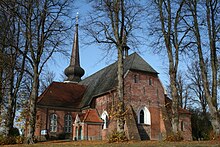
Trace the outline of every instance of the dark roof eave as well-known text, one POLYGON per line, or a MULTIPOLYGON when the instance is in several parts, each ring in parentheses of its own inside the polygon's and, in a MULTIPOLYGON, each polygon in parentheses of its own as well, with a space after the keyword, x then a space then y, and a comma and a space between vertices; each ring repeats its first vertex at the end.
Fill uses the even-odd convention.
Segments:
POLYGON ((90 105, 85 105, 87 106, 83 106, 81 109, 81 110, 85 110, 91 108, 90 105))
POLYGON ((131 71, 138 71, 146 73, 154 74, 158 75, 160 73, 156 72, 152 72, 144 70, 141 70, 130 68, 131 71))
POLYGON ((108 93, 112 93, 111 92, 116 90, 116 88, 114 88, 112 89, 107 91, 96 95, 92 97, 93 98, 89 101, 88 105, 86 105, 82 107, 81 106, 81 110, 86 110, 84 109, 90 108, 90 105, 93 99, 104 95, 108 93))
POLYGON ((91 124, 103 124, 105 122, 95 122, 87 121, 83 121, 84 123, 91 124))
POLYGON ((115 86, 114 88, 111 89, 101 93, 93 96, 93 98, 96 98, 104 95, 108 93, 112 93, 111 92, 116 90, 115 86))

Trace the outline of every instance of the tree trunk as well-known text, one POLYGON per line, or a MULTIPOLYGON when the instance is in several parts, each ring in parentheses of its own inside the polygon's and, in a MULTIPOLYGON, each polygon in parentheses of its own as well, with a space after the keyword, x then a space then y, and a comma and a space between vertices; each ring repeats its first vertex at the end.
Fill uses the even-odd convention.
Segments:
MULTIPOLYGON (((207 20, 208 34, 209 38, 210 54, 211 60, 212 78, 212 98, 213 104, 216 108, 216 110, 218 106, 217 105, 217 67, 218 69, 217 55, 216 51, 217 51, 216 47, 216 43, 217 37, 216 39, 217 29, 215 23, 215 15, 217 14, 214 14, 216 10, 215 6, 213 6, 212 1, 208 0, 206 0, 206 5, 207 11, 206 9, 207 18, 206 16, 207 20)), ((217 6, 217 1, 215 3, 217 6)))
MULTIPOLYGON (((2 82, 3 68, 3 57, 2 48, 0 48, 1 49, 0 52, 0 105, 2 105, 3 97, 2 92, 3 88, 2 90, 2 84, 3 80, 2 82)), ((0 114, 1 116, 1 112, 0 110, 0 114)), ((1 111, 1 107, 0 109, 1 111)))
POLYGON ((172 126, 172 130, 174 134, 178 133, 179 120, 178 109, 178 97, 176 85, 176 71, 175 71, 171 68, 169 73, 170 75, 170 84, 171 88, 172 104, 172 118, 171 122, 172 126))
POLYGON ((9 77, 8 82, 8 95, 7 97, 8 101, 7 106, 8 106, 7 110, 7 114, 5 120, 6 120, 5 129, 6 130, 5 135, 8 136, 10 135, 10 130, 12 130, 13 126, 14 119, 13 116, 13 111, 15 103, 14 104, 14 100, 15 102, 13 94, 14 82, 14 74, 15 60, 15 56, 13 56, 13 52, 11 48, 10 50, 11 50, 10 60, 10 64, 8 68, 8 73, 9 77))
MULTIPOLYGON (((164 15, 163 10, 164 7, 163 6, 164 1, 162 0, 160 0, 158 4, 159 14, 160 12, 161 31, 162 31, 165 44, 168 58, 169 62, 169 72, 170 82, 172 101, 172 108, 171 106, 172 112, 172 121, 171 119, 172 129, 172 130, 175 135, 178 131, 179 118, 178 113, 178 101, 177 84, 176 86, 177 78, 177 71, 178 67, 179 53, 178 38, 177 25, 178 27, 179 14, 182 7, 182 5, 180 5, 180 6, 175 17, 174 29, 174 42, 171 41, 171 37, 173 34, 171 34, 172 26, 172 21, 171 4, 170 0, 167 0, 167 5, 164 4, 166 8, 167 12, 167 16, 164 15), (172 42, 175 48, 173 50, 172 46, 172 42)), ((183 0, 182 3, 183 5, 183 0)))
POLYGON ((218 67, 217 56, 216 42, 217 38, 216 39, 217 29, 215 23, 216 19, 215 21, 216 10, 217 12, 216 8, 218 1, 213 0, 215 1, 206 0, 206 5, 207 11, 206 9, 207 19, 208 33, 209 37, 210 51, 211 62, 212 76, 212 93, 207 93, 207 98, 209 98, 208 103, 210 109, 211 115, 211 121, 213 128, 214 131, 217 137, 218 136, 220 135, 220 120, 218 112, 217 99, 217 71, 218 67))
POLYGON ((207 71, 207 70, 203 56, 203 53, 201 44, 201 40, 199 28, 197 17, 197 2, 195 1, 194 7, 191 7, 192 14, 194 23, 194 33, 196 38, 197 44, 197 48, 199 56, 199 61, 201 72, 203 84, 205 95, 209 108, 211 116, 211 123, 214 131, 217 136, 220 135, 220 119, 219 121, 218 111, 215 105, 215 103, 213 103, 213 98, 210 91, 208 78, 207 71))
POLYGON ((123 132, 124 130, 124 126, 125 122, 124 117, 124 97, 123 99, 124 93, 124 86, 123 69, 123 52, 122 47, 119 47, 118 50, 118 72, 117 70, 118 74, 117 73, 118 81, 118 89, 117 87, 118 93, 119 102, 118 104, 118 108, 117 112, 119 117, 118 116, 117 123, 117 131, 119 132, 123 132))
POLYGON ((36 103, 38 95, 39 79, 38 69, 35 65, 34 70, 34 76, 32 86, 32 90, 30 96, 30 100, 29 104, 30 106, 29 115, 29 119, 28 130, 26 131, 28 131, 26 143, 29 144, 34 144, 34 134, 35 130, 36 114, 36 103))

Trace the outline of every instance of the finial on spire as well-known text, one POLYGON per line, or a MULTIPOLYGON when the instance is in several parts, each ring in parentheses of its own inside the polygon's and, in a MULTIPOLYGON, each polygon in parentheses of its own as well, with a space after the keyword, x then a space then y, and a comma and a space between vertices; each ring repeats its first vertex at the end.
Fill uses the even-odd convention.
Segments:
POLYGON ((79 14, 79 12, 77 12, 76 15, 76 24, 78 24, 79 14))
POLYGON ((75 31, 73 44, 71 57, 70 61, 70 65, 66 68, 64 72, 67 77, 67 81, 77 82, 81 81, 81 77, 83 76, 85 72, 84 71, 80 66, 79 51, 78 33, 78 11, 77 13, 76 20, 75 31))

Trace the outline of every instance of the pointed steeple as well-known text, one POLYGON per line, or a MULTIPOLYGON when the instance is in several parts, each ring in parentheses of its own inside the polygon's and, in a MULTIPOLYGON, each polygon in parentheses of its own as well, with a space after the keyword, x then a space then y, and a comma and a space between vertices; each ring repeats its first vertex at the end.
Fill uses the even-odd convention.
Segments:
POLYGON ((78 82, 81 81, 81 77, 83 76, 85 72, 84 72, 83 68, 80 67, 79 50, 78 33, 78 14, 77 12, 76 21, 75 29, 74 40, 72 50, 72 52, 70 61, 70 65, 66 68, 64 72, 67 77, 68 77, 66 81, 74 82, 78 82))

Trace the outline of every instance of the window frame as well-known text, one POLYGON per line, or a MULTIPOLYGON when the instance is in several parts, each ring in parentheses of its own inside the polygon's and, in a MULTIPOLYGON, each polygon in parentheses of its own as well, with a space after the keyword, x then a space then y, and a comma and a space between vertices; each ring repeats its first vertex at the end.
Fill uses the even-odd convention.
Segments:
POLYGON ((134 84, 135 83, 139 83, 139 75, 138 74, 134 74, 133 77, 134 84))
POLYGON ((144 114, 144 110, 142 109, 139 114, 140 115, 139 119, 140 117, 140 124, 144 124, 144 118, 145 120, 144 114))
POLYGON ((67 133, 71 133, 72 131, 72 115, 70 114, 66 114, 64 117, 64 132, 67 133))
POLYGON ((183 120, 180 122, 180 127, 181 131, 185 131, 185 124, 183 120))
POLYGON ((105 111, 104 111, 101 116, 101 118, 103 121, 103 129, 107 129, 108 127, 108 113, 105 111))
POLYGON ((152 125, 151 124, 151 116, 150 112, 146 106, 144 106, 140 108, 137 113, 138 119, 138 124, 152 125), (145 118, 144 119, 144 122, 141 121, 141 117, 145 118), (144 116, 141 116, 141 113, 142 111, 144 116))
POLYGON ((57 126, 58 122, 57 124, 58 118, 57 114, 53 113, 50 115, 50 132, 57 132, 58 128, 58 124, 57 126))
POLYGON ((153 81, 151 77, 149 77, 149 83, 148 83, 151 87, 153 85, 153 81))

